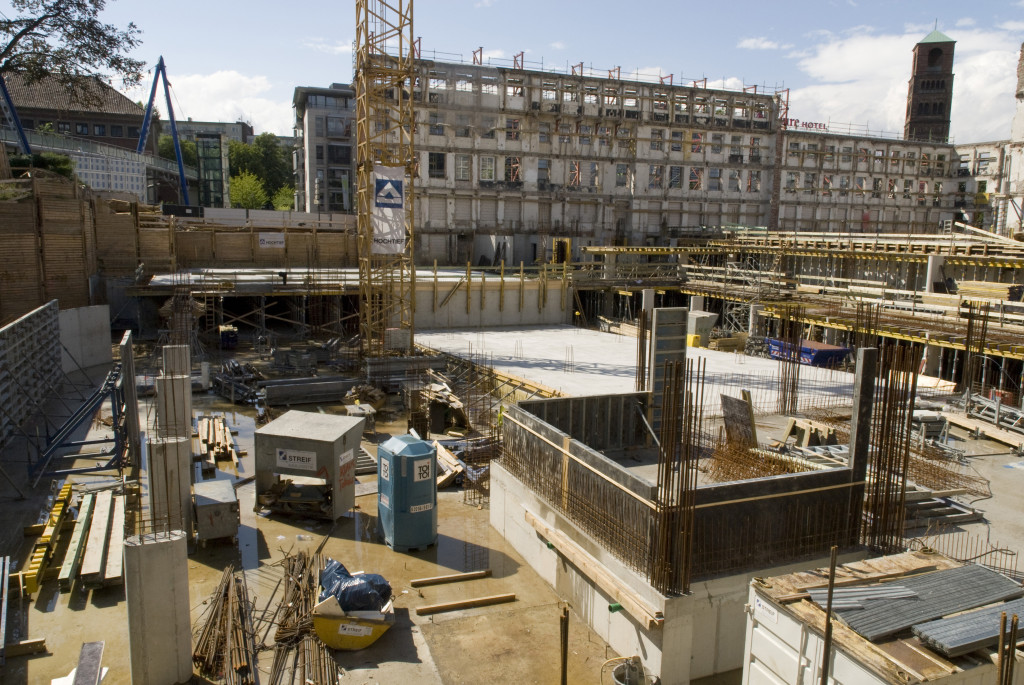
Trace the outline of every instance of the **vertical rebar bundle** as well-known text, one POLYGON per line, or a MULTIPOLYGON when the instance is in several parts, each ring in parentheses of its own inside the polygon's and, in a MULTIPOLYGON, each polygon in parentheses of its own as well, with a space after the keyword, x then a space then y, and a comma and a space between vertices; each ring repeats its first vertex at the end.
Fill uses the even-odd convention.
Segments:
MULTIPOLYGON (((974 385, 978 378, 980 370, 985 361, 984 352, 986 344, 990 305, 986 302, 983 306, 976 302, 969 302, 966 315, 965 356, 960 381, 957 387, 957 391, 971 392, 974 385)), ((981 392, 984 392, 984 388, 980 388, 981 392)))
POLYGON ((706 360, 684 362, 668 361, 665 365, 665 388, 658 467, 658 500, 654 520, 655 532, 649 579, 654 588, 664 594, 690 592, 690 562, 693 546, 693 525, 696 496, 698 465, 702 447, 703 397, 706 360))
POLYGON ((800 307, 794 308, 786 307, 779 321, 781 349, 780 368, 778 395, 778 413, 785 415, 797 412, 800 368, 800 355, 802 324, 800 320, 801 312, 800 307))
POLYGON ((640 313, 637 335, 637 347, 636 370, 635 391, 640 392, 645 391, 647 386, 648 342, 648 325, 646 313, 640 313))
POLYGON ((920 345, 888 345, 883 348, 880 358, 871 431, 871 450, 868 467, 869 473, 865 504, 865 515, 862 541, 874 550, 888 554, 901 550, 905 520, 905 497, 910 448, 910 424, 916 390, 917 373, 923 351, 920 345))

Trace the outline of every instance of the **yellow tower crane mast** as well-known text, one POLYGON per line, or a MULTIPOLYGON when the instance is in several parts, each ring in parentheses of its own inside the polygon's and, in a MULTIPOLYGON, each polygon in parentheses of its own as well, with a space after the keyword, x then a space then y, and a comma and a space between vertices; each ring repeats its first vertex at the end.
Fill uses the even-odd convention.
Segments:
POLYGON ((413 92, 416 50, 413 38, 413 0, 356 0, 356 83, 358 244, 360 287, 360 327, 362 351, 365 356, 374 357, 412 352, 413 347, 415 303, 414 230, 414 187, 415 173, 413 92))

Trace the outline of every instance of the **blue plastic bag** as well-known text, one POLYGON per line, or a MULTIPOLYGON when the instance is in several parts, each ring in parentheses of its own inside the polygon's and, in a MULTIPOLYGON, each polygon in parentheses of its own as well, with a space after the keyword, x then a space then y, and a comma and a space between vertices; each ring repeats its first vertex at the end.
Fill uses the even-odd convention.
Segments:
POLYGON ((320 588, 319 601, 323 601, 330 596, 335 595, 343 611, 381 611, 391 597, 392 591, 389 582, 378 574, 369 574, 351 575, 341 563, 329 558, 319 577, 320 588))

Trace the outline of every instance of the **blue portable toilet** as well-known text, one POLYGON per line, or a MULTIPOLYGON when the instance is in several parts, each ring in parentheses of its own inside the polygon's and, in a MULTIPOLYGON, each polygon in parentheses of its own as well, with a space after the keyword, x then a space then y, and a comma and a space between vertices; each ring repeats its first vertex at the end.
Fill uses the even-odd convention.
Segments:
POLYGON ((437 542, 437 527, 436 449, 429 443, 412 435, 394 436, 378 446, 378 517, 380 532, 388 546, 397 551, 407 551, 425 548, 437 542))

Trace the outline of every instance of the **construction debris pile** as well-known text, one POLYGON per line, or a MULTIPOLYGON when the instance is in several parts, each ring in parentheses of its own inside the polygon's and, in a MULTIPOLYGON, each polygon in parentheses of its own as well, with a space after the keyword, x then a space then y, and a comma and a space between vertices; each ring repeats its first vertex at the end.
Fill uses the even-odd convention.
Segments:
POLYGON ((195 645, 192 658, 201 675, 210 678, 222 679, 226 685, 254 685, 257 681, 257 656, 254 641, 254 630, 252 609, 245 584, 236 581, 232 565, 224 570, 219 586, 207 601, 207 608, 200 620, 201 624, 195 637, 195 645))

